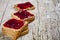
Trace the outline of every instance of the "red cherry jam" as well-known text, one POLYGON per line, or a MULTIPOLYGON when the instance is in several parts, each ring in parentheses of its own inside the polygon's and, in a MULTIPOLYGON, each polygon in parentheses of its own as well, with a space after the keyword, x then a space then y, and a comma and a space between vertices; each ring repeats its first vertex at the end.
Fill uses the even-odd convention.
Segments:
POLYGON ((31 14, 26 10, 23 10, 19 11, 13 14, 15 15, 21 19, 28 18, 29 16, 33 16, 35 15, 31 14))
POLYGON ((6 27, 13 28, 14 29, 18 29, 20 28, 24 25, 24 21, 13 19, 8 20, 6 23, 2 24, 6 27))
POLYGON ((17 4, 17 8, 18 7, 21 9, 25 9, 30 7, 34 7, 33 6, 30 2, 26 2, 26 3, 17 4))

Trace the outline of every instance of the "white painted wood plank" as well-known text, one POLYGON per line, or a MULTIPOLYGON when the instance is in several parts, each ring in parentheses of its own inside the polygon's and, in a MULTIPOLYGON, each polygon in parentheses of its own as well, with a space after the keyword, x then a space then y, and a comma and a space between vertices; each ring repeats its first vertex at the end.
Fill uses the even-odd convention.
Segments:
MULTIPOLYGON (((55 8, 55 11, 58 17, 57 26, 58 24, 58 34, 59 32, 58 37, 59 35, 58 40, 60 40, 60 11, 59 13, 60 9, 60 3, 58 3, 55 8)), ((58 1, 59 1, 60 0, 58 0, 58 1)))
POLYGON ((37 1, 39 2, 40 6, 39 5, 40 17, 40 21, 39 34, 39 40, 59 40, 59 35, 58 28, 59 28, 57 24, 58 20, 58 16, 54 11, 54 6, 52 0, 44 0, 46 1, 42 0, 37 1))
POLYGON ((8 4, 8 0, 0 0, 0 24, 1 24, 2 19, 5 11, 8 4))

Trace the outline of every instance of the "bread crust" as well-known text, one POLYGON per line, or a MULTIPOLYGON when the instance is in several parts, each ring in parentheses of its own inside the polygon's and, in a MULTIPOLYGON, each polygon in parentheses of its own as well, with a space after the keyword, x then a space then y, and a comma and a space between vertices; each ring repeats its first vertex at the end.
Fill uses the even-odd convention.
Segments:
POLYGON ((2 30, 2 31, 4 35, 9 37, 13 39, 11 40, 16 40, 19 34, 19 31, 16 31, 8 29, 3 27, 2 30))
POLYGON ((26 21, 24 25, 24 26, 19 29, 13 29, 3 26, 2 29, 3 34, 8 36, 12 38, 12 40, 16 40, 20 35, 22 31, 23 31, 25 27, 28 27, 28 23, 26 21))
MULTIPOLYGON (((33 6, 25 9, 23 10, 34 10, 36 8, 33 6)), ((16 10, 22 10, 22 9, 16 6, 19 4, 15 4, 14 7, 16 10)))
POLYGON ((18 17, 14 15, 14 12, 12 15, 12 18, 19 20, 23 20, 28 22, 28 23, 32 22, 35 18, 35 16, 31 16, 27 18, 23 19, 21 19, 18 17))
POLYGON ((27 27, 23 27, 25 28, 20 32, 23 32, 27 30, 28 29, 28 25, 27 27))
POLYGON ((28 34, 29 30, 29 29, 24 30, 26 31, 21 32, 21 33, 20 37, 21 36, 28 34))

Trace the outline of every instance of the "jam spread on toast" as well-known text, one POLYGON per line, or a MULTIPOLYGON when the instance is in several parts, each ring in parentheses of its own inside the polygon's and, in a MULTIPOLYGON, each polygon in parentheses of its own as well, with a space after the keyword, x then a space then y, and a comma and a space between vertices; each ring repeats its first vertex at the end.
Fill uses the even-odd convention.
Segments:
POLYGON ((3 24, 5 27, 14 28, 12 29, 17 29, 21 28, 24 24, 24 21, 13 19, 11 19, 9 20, 3 24))
POLYGON ((30 16, 35 16, 26 10, 21 10, 23 11, 19 11, 13 14, 21 19, 28 18, 30 16))
POLYGON ((29 2, 27 2, 25 3, 17 4, 17 7, 21 8, 19 9, 24 9, 29 8, 34 6, 29 2))

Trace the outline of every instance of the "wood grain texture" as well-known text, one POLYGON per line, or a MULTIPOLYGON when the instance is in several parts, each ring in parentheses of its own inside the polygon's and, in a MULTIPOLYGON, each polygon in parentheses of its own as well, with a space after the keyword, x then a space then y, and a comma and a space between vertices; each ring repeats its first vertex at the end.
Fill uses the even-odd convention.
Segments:
POLYGON ((0 0, 0 24, 1 26, 1 22, 3 18, 5 11, 9 1, 7 0, 0 0))
POLYGON ((0 16, 0 23, 2 28, 2 24, 9 19, 12 18, 11 15, 11 14, 15 12, 16 10, 13 8, 15 4, 29 1, 30 2, 35 6, 35 10, 29 10, 31 13, 35 15, 35 20, 31 23, 29 25, 29 33, 28 34, 18 38, 17 40, 60 40, 60 14, 55 12, 55 3, 54 5, 52 0, 9 0, 11 1, 6 0, 2 1, 0 0, 0 6, 1 4, 0 9, 1 9, 0 12, 1 13, 0 16))
POLYGON ((59 34, 58 27, 59 29, 58 24, 58 19, 59 21, 58 16, 54 10, 55 10, 55 8, 52 0, 44 0, 46 1, 42 0, 39 0, 40 7, 39 5, 40 9, 39 7, 40 11, 40 24, 39 31, 40 29, 39 33, 40 37, 39 36, 40 40, 59 40, 59 34))

